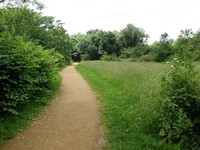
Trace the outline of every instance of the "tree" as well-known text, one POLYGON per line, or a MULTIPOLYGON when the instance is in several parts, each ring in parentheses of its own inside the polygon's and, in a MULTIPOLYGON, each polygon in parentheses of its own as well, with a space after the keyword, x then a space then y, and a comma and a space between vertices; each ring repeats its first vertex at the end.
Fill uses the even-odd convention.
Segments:
POLYGON ((69 36, 66 32, 66 30, 62 27, 62 23, 59 21, 58 21, 56 26, 52 29, 50 29, 46 32, 48 32, 48 41, 45 41, 48 43, 43 43, 43 44, 47 49, 52 48, 53 48, 62 55, 63 55, 66 61, 67 62, 69 63, 71 58, 70 57, 70 53, 71 45, 69 36))
POLYGON ((105 53, 109 55, 115 54, 115 55, 119 56, 120 52, 120 48, 118 42, 117 44, 117 39, 115 34, 113 32, 107 31, 109 32, 104 32, 102 36, 101 47, 101 48, 104 52, 105 53))
POLYGON ((87 48, 88 42, 86 42, 86 35, 81 34, 77 34, 70 37, 70 38, 72 46, 71 53, 71 57, 73 61, 80 61, 81 59, 81 55, 83 55, 83 51, 85 52, 87 48))
POLYGON ((134 47, 138 45, 141 45, 146 44, 148 37, 148 36, 143 29, 137 27, 131 24, 128 24, 126 28, 124 28, 121 32, 121 41, 124 48, 130 48, 134 47))
POLYGON ((172 46, 173 40, 170 39, 168 33, 163 33, 162 35, 161 33, 160 40, 160 41, 154 44, 153 48, 154 48, 155 57, 155 61, 160 62, 167 60, 170 56, 174 54, 174 51, 172 46))
POLYGON ((189 50, 191 51, 192 58, 196 61, 200 61, 200 30, 198 31, 194 34, 193 35, 192 39, 191 37, 190 40, 190 46, 189 50))
POLYGON ((115 33, 109 31, 107 32, 101 30, 95 29, 97 30, 92 30, 88 31, 86 35, 76 34, 78 35, 72 36, 73 47, 71 53, 73 60, 80 60, 81 56, 82 55, 84 59, 93 60, 99 60, 102 56, 103 55, 114 55, 119 56, 120 52, 120 49, 119 44, 117 40, 116 35, 115 33))
POLYGON ((41 18, 42 18, 40 14, 35 12, 32 10, 28 9, 24 7, 25 8, 16 9, 12 8, 1 10, 1 15, 0 17, 2 21, 2 25, 3 24, 8 27, 8 31, 12 34, 14 35, 18 35, 22 36, 25 35, 31 38, 35 35, 33 34, 40 34, 40 33, 42 29, 40 25, 41 23, 41 18))
MULTIPOLYGON (((68 63, 70 62, 70 52, 71 46, 69 36, 66 32, 66 31, 63 27, 63 23, 60 21, 55 21, 54 17, 44 16, 43 16, 39 13, 32 10, 28 9, 25 7, 21 8, 9 8, 2 10, 1 9, 1 14, 0 18, 2 21, 2 25, 7 27, 8 30, 11 34, 16 36, 16 35, 25 37, 28 41, 32 41, 38 44, 43 46, 44 48, 49 49, 53 48, 58 52, 63 55, 68 63)), ((0 25, 0 29, 1 31, 1 27, 0 25)))

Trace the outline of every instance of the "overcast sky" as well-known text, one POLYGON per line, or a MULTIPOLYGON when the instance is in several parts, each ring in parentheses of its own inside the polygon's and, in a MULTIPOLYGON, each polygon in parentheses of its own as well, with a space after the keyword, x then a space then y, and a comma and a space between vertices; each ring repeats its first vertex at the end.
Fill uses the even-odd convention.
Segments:
POLYGON ((188 29, 193 29, 193 31, 197 31, 200 27, 200 0, 40 0, 45 4, 46 8, 44 11, 44 15, 48 15, 56 17, 57 20, 60 20, 65 23, 65 27, 69 34, 71 35, 79 33, 84 33, 89 30, 94 29, 101 29, 106 31, 110 30, 111 31, 117 30, 119 31, 124 28, 125 28, 128 23, 133 24, 138 27, 143 28, 150 37, 149 41, 151 43, 159 39, 160 35, 165 32, 169 34, 171 38, 176 39, 181 31, 179 30, 188 29))

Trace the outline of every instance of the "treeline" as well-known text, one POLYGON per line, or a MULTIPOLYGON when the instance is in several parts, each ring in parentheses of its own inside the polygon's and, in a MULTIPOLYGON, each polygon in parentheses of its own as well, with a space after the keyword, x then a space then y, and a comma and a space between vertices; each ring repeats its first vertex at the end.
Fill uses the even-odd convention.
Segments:
POLYGON ((22 107, 30 102, 35 100, 39 97, 44 93, 49 91, 53 82, 58 74, 59 68, 60 68, 70 63, 70 51, 71 47, 69 35, 66 32, 61 21, 55 20, 54 17, 48 16, 44 16, 36 10, 29 9, 27 5, 31 3, 40 8, 43 5, 39 5, 36 1, 21 1, 4 1, 4 4, 0 10, 0 84, 1 82, 0 91, 0 113, 8 113, 17 114, 22 107))
MULTIPOLYGON (((180 43, 180 38, 175 40, 169 38, 171 37, 166 33, 161 34, 160 39, 152 44, 148 44, 148 39, 149 37, 142 28, 137 27, 129 23, 125 28, 120 31, 103 31, 98 29, 89 31, 85 34, 79 34, 71 36, 72 46, 73 47, 71 53, 72 59, 76 61, 85 60, 119 60, 123 59, 131 61, 149 61, 162 62, 168 60, 172 55, 177 54, 180 43)), ((189 49, 191 53, 191 57, 196 61, 200 60, 199 56, 200 40, 200 31, 192 34, 189 39, 189 49)), ((180 37, 181 37, 184 31, 180 31, 180 37)))

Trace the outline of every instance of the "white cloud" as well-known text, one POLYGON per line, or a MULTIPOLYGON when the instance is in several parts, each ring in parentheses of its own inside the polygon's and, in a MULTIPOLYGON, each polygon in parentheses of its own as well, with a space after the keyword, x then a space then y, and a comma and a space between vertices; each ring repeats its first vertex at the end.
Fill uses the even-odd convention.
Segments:
POLYGON ((144 29, 146 33, 150 35, 150 41, 152 42, 159 39, 159 37, 162 33, 167 32, 172 38, 176 38, 178 35, 180 30, 188 28, 191 28, 195 31, 199 29, 200 21, 198 18, 200 13, 200 0, 168 0, 164 1, 160 0, 55 0, 43 0, 44 4, 48 7, 44 10, 44 14, 54 16, 58 19, 62 20, 65 24, 66 29, 67 29, 69 34, 75 34, 79 32, 85 33, 88 30, 97 28, 105 30, 119 30, 125 27, 129 23, 133 24, 144 29))

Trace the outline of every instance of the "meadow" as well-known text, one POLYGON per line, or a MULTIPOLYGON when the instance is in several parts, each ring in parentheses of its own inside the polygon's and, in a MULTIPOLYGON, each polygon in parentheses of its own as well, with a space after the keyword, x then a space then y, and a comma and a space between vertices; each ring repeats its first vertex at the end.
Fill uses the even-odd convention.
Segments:
POLYGON ((163 149, 168 150, 173 150, 180 149, 178 145, 174 145, 166 144, 163 140, 159 138, 158 133, 157 123, 159 115, 158 106, 159 107, 161 74, 162 74, 167 66, 161 63, 137 62, 117 62, 95 61, 85 61, 76 67, 77 69, 88 82, 97 95, 97 99, 101 102, 101 121, 103 125, 107 142, 105 148, 107 150, 111 149, 118 150, 141 150, 139 149, 148 150, 161 150, 163 149))

